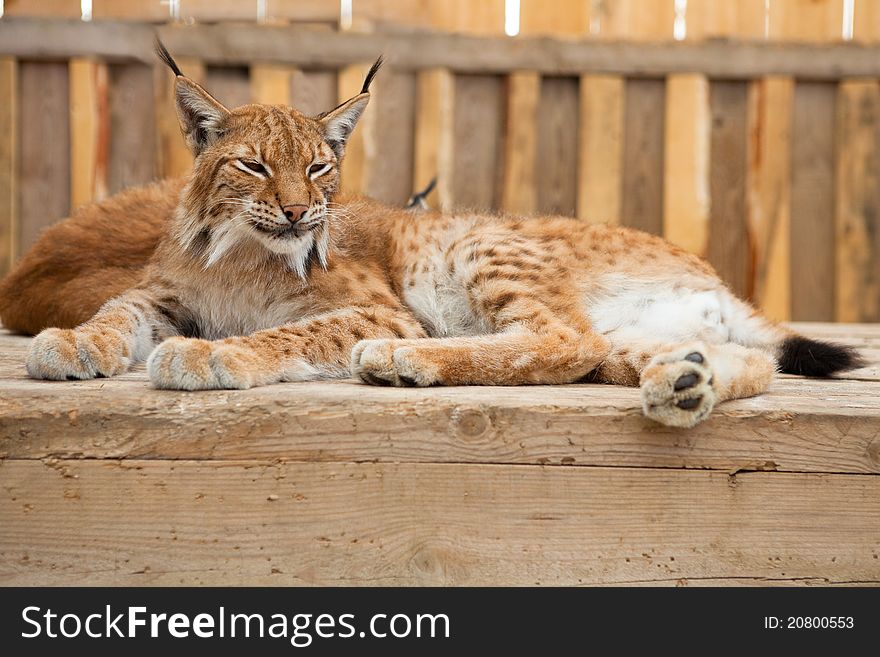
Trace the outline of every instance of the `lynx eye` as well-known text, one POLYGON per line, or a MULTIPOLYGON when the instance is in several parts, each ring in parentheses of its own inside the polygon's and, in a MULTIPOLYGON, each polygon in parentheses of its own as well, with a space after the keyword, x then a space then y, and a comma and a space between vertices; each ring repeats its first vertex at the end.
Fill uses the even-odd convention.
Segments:
POLYGON ((264 165, 259 162, 252 160, 246 160, 240 159, 236 161, 247 169, 255 173, 266 175, 267 171, 264 165))
POLYGON ((332 164, 326 163, 317 163, 312 165, 308 169, 308 174, 310 178, 315 178, 320 176, 330 170, 332 164))

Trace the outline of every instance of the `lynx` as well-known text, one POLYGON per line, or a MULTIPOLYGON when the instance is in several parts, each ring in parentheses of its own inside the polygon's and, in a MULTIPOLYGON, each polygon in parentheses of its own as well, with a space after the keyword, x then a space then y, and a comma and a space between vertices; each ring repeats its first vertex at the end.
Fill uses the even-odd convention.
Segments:
POLYGON ((626 228, 586 224, 570 218, 490 215, 473 212, 413 212, 337 192, 346 142, 368 102, 370 84, 380 61, 369 72, 361 93, 322 115, 310 118, 286 106, 248 105, 230 110, 182 73, 164 48, 159 54, 175 74, 175 96, 181 130, 196 159, 190 179, 126 192, 102 204, 89 207, 47 231, 0 287, 0 314, 7 328, 37 334, 25 364, 31 377, 64 380, 117 375, 143 359, 153 386, 175 390, 240 389, 277 382, 353 376, 369 384, 401 386, 558 384, 587 381, 640 386, 644 415, 669 426, 690 427, 707 418, 717 402, 764 392, 776 371, 824 376, 859 365, 858 356, 848 348, 809 340, 769 321, 729 291, 706 262, 654 236, 626 228))

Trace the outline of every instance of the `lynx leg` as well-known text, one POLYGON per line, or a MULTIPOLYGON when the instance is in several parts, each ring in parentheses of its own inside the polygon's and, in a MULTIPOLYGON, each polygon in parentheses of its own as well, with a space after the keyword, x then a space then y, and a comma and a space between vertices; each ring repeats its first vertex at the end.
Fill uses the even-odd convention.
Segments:
POLYGON ((107 302, 92 319, 74 329, 47 328, 33 339, 26 363, 27 372, 32 378, 63 380, 73 380, 112 376, 126 371, 131 364, 144 359, 158 340, 175 332, 157 309, 150 294, 142 290, 132 290, 107 302))
POLYGON ((760 349, 748 348, 733 343, 713 344, 696 342, 664 347, 653 354, 645 348, 617 349, 599 370, 597 379, 606 382, 632 383, 633 375, 638 374, 644 413, 648 417, 668 426, 691 427, 707 418, 717 402, 756 395, 766 391, 776 370, 776 364, 771 354, 760 349))

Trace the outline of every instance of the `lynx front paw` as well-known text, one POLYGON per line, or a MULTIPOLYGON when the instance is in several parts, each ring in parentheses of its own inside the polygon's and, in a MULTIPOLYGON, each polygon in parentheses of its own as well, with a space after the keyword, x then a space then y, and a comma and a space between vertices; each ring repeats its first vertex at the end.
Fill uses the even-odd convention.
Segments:
POLYGON ((714 407, 716 396, 713 386, 714 381, 711 369, 701 345, 698 345, 656 355, 641 374, 641 392, 644 414, 651 419, 669 426, 689 428, 706 419, 714 407))
POLYGON ((152 384, 159 389, 198 390, 221 389, 246 389, 255 385, 254 374, 256 367, 253 357, 247 349, 234 345, 197 339, 175 337, 165 341, 154 350, 147 361, 147 371, 152 384))
POLYGON ((418 386, 423 387, 440 383, 439 376, 436 370, 427 359, 420 358, 417 349, 408 340, 364 340, 356 344, 352 352, 351 370, 353 375, 365 382, 373 385, 418 386))
POLYGON ((114 330, 74 330, 53 328, 44 330, 33 339, 26 363, 26 368, 29 375, 34 378, 60 380, 82 380, 117 375, 127 370, 131 362, 130 349, 120 333, 114 330))

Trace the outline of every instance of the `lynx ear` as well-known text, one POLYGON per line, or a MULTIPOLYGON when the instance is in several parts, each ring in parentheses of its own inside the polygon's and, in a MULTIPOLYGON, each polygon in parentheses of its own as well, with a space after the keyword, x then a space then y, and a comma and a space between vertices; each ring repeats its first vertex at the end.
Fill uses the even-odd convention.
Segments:
POLYGON ((368 92, 359 94, 322 116, 319 120, 324 126, 325 140, 335 152, 337 158, 341 159, 344 153, 345 145, 369 101, 370 95, 368 92))
POLYGON ((155 43, 155 50, 158 57, 171 69, 175 76, 175 87, 176 107, 180 126, 190 150, 197 156, 204 148, 215 141, 222 132, 222 123, 229 114, 228 110, 199 85, 185 76, 163 43, 156 36, 155 43))
POLYGON ((222 133, 225 120, 229 114, 228 110, 199 85, 188 78, 179 75, 175 82, 176 107, 180 126, 190 150, 197 156, 208 146, 216 141, 222 133))
POLYGON ((369 101, 370 95, 369 88, 375 76, 384 62, 384 58, 380 55, 370 68, 366 76, 360 93, 331 110, 317 117, 324 124, 325 139, 334 151, 337 157, 341 159, 344 153, 345 145, 369 101))

